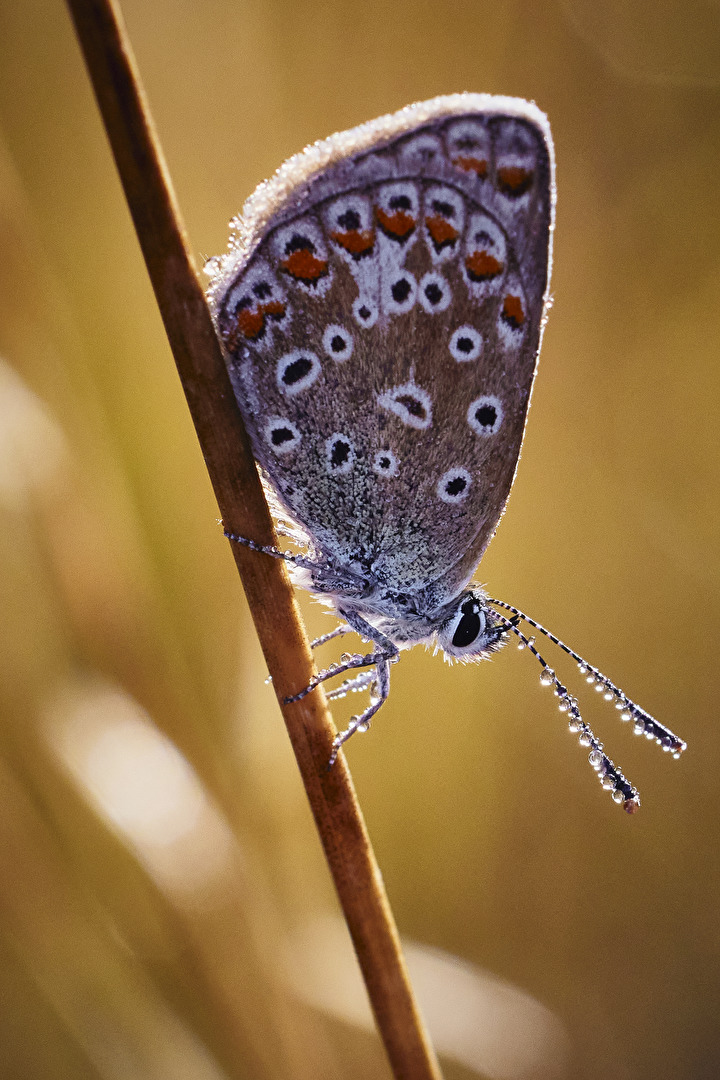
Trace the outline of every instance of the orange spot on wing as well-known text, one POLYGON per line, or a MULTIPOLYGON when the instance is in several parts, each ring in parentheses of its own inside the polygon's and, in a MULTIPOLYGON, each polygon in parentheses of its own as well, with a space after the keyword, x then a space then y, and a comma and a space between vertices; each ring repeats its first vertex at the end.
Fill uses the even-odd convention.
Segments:
POLYGON ((286 308, 285 304, 278 300, 274 301, 270 301, 259 306, 263 314, 271 318, 277 319, 281 318, 285 314, 286 308))
POLYGON ((297 280, 310 284, 315 284, 322 277, 328 274, 328 262, 318 258, 305 247, 293 252, 286 258, 280 262, 280 268, 297 280))
POLYGON ((531 186, 533 179, 533 171, 519 166, 510 166, 497 169, 497 174, 498 186, 509 195, 518 197, 524 194, 531 186))
POLYGON ((258 305, 256 309, 244 308, 237 313, 234 326, 226 337, 226 346, 231 350, 236 347, 240 335, 248 340, 255 341, 262 337, 265 329, 267 318, 278 320, 284 316, 286 309, 285 304, 278 300, 258 305))
POLYGON ((489 280, 501 273, 503 269, 503 264, 496 258, 488 252, 484 251, 476 251, 466 258, 465 263, 470 278, 474 281, 484 281, 489 280))
POLYGON ((504 298, 502 312, 503 319, 513 328, 518 329, 523 326, 525 319, 525 314, 521 297, 509 294, 504 298))
POLYGON ((258 338, 264 329, 265 319, 261 310, 253 310, 246 308, 238 313, 236 319, 236 330, 245 337, 254 340, 258 338))
POLYGON ((446 219, 440 216, 426 218, 426 223, 429 233, 437 250, 452 243, 458 238, 459 234, 458 230, 446 219))
POLYGON ((374 234, 372 230, 364 231, 354 229, 343 232, 337 232, 331 233, 331 238, 335 241, 349 253, 355 257, 359 258, 371 252, 374 246, 374 234))
POLYGON ((488 167, 488 161, 485 159, 461 155, 453 158, 453 164, 465 171, 475 172, 478 177, 482 179, 487 175, 488 167))
POLYGON ((399 210, 391 214, 388 214, 380 208, 376 208, 376 216, 378 221, 384 232, 396 239, 404 239, 411 234, 415 227, 416 223, 414 218, 409 214, 399 210))

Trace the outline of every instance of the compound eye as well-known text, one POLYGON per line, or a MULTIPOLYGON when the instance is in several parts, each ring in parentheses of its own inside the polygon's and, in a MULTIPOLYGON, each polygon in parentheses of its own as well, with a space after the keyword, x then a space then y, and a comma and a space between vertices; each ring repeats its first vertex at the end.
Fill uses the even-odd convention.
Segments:
POLYGON ((465 648, 474 642, 483 630, 485 619, 481 612, 480 608, 475 600, 470 600, 463 605, 461 609, 462 615, 455 630, 452 640, 452 646, 456 648, 465 648))

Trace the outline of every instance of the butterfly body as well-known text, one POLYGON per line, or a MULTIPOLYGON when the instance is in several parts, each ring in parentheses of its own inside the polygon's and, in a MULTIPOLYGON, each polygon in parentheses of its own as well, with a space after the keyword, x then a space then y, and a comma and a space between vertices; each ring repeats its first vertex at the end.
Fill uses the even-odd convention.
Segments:
POLYGON ((436 98, 317 143, 290 160, 247 202, 226 255, 212 261, 209 297, 233 386, 274 509, 304 553, 295 555, 259 548, 293 563, 296 581, 333 605, 344 624, 375 644, 375 650, 322 673, 298 698, 331 673, 370 666, 375 672, 354 677, 348 689, 372 688, 375 699, 339 740, 366 724, 389 692, 389 665, 403 647, 434 642, 451 658, 481 659, 504 643, 520 617, 500 614, 470 580, 502 516, 516 473, 548 305, 555 195, 553 147, 547 119, 535 106, 519 99, 463 94, 436 98))

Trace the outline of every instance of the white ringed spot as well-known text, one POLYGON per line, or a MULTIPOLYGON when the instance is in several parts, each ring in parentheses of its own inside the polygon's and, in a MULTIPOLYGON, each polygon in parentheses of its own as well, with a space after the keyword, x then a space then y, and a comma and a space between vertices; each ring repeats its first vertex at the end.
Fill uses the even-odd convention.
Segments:
POLYGON ((449 156, 454 166, 481 181, 487 177, 492 153, 491 136, 487 127, 478 119, 465 119, 453 123, 448 127, 446 135, 449 156))
POLYGON ((474 213, 469 220, 465 241, 463 266, 465 279, 471 295, 478 300, 500 292, 506 274, 507 262, 507 242, 504 234, 498 223, 486 213, 474 213))
POLYGON ((228 351, 234 352, 240 343, 266 347, 272 342, 272 326, 288 321, 289 310, 285 293, 267 264, 262 260, 256 262, 247 272, 238 279, 224 297, 220 310, 220 332, 228 351))
POLYGON ((400 270, 395 274, 391 275, 383 284, 382 306, 384 311, 389 314, 399 315, 408 313, 415 304, 417 296, 417 284, 413 275, 406 270, 400 270))
POLYGON ((322 370, 320 362, 315 354, 307 350, 299 349, 282 356, 278 361, 276 375, 278 388, 284 393, 290 396, 294 396, 307 388, 315 382, 322 370))
POLYGON ((325 294, 329 288, 332 280, 332 275, 326 247, 318 222, 310 216, 305 216, 280 229, 275 235, 273 241, 278 268, 289 281, 300 286, 305 292, 318 296, 325 294))
POLYGON ((325 329, 323 336, 323 347, 327 355, 338 362, 342 362, 350 358, 352 354, 354 344, 352 335, 343 327, 336 324, 332 324, 325 329))
POLYGON ((523 291, 518 281, 512 281, 502 299, 497 321, 498 337, 507 348, 514 348, 522 342, 526 330, 528 311, 523 291))
POLYGON ((444 185, 436 185, 426 191, 424 199, 424 222, 428 249, 434 262, 442 261, 456 257, 465 226, 465 208, 463 198, 457 190, 444 185))
POLYGON ((264 429, 264 437, 275 454, 282 455, 289 453, 298 446, 302 438, 300 431, 293 423, 281 417, 274 416, 267 420, 264 429))
POLYGON ((483 345, 482 335, 473 326, 465 325, 456 329, 452 334, 449 345, 450 353, 457 362, 475 361, 480 355, 483 345))
POLYGON ((371 257, 375 246, 375 233, 370 202, 367 198, 356 194, 348 194, 333 201, 326 209, 323 215, 326 227, 331 239, 346 261, 352 266, 371 257))
POLYGON ((443 474, 437 484, 436 489, 438 495, 441 500, 449 504, 457 504, 463 501, 469 493, 471 482, 471 476, 467 469, 461 468, 453 468, 443 474))
POLYGON ((376 191, 375 217, 382 236, 393 245, 405 246, 412 242, 419 217, 419 195, 417 187, 410 181, 401 181, 382 185, 376 191))
POLYGON ((496 434, 500 428, 503 418, 503 408, 499 399, 492 395, 483 395, 472 402, 468 409, 467 418, 470 427, 481 436, 488 437, 496 434))
POLYGON ((388 477, 393 477, 397 474, 399 465, 397 458, 391 450, 381 450, 376 453, 373 460, 372 468, 379 476, 388 477))
POLYGON ((405 383, 377 396, 378 404, 395 415, 406 425, 421 430, 429 428, 432 423, 432 402, 429 394, 414 383, 405 383))
POLYGON ((400 148, 400 155, 404 160, 423 165, 439 160, 444 156, 444 148, 439 137, 431 133, 424 132, 417 135, 411 136, 400 148))
POLYGON ((418 293, 420 302, 423 308, 427 313, 432 314, 446 310, 451 303, 452 295, 449 284, 442 275, 435 273, 427 273, 421 280, 418 293))
POLYGON ((534 184, 537 161, 537 145, 535 136, 524 123, 508 118, 503 118, 496 130, 496 150, 495 177, 497 190, 511 202, 524 204, 528 202, 530 192, 534 184))
POLYGON ((339 475, 348 473, 352 469, 356 456, 354 446, 351 440, 345 434, 336 432, 326 440, 325 447, 326 465, 328 473, 332 475, 339 475))
POLYGON ((360 296, 353 302, 353 316, 359 325, 367 329, 373 327, 377 321, 379 314, 377 306, 373 301, 366 297, 360 296))

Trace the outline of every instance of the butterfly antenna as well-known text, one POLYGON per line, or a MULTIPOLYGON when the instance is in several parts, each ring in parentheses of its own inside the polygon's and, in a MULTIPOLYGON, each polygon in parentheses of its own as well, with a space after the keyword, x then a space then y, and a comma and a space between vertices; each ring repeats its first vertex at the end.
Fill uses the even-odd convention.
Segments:
MULTIPOLYGON (((517 622, 524 617, 521 612, 515 610, 515 617, 511 620, 498 613, 494 613, 498 620, 519 639, 519 648, 528 649, 536 657, 542 668, 540 679, 542 686, 553 686, 555 695, 559 700, 559 710, 568 714, 570 731, 579 735, 580 746, 590 747, 589 762, 598 775, 603 789, 610 791, 614 802, 621 804, 628 813, 634 813, 640 806, 639 792, 625 777, 620 770, 605 753, 603 745, 597 738, 588 724, 582 719, 577 701, 560 681, 554 671, 549 667, 536 647, 534 638, 526 636, 518 627, 517 622)), ((496 601, 488 601, 506 608, 511 607, 496 601)))
POLYGON ((614 701, 616 709, 621 712, 621 719, 626 722, 633 721, 635 734, 640 735, 644 734, 648 739, 653 740, 667 752, 671 752, 674 758, 678 759, 686 748, 686 743, 635 703, 628 698, 626 694, 597 669, 544 627, 515 607, 502 601, 489 598, 488 602, 511 612, 550 640, 578 664, 579 672, 586 677, 586 682, 598 692, 602 692, 606 702, 614 701))

